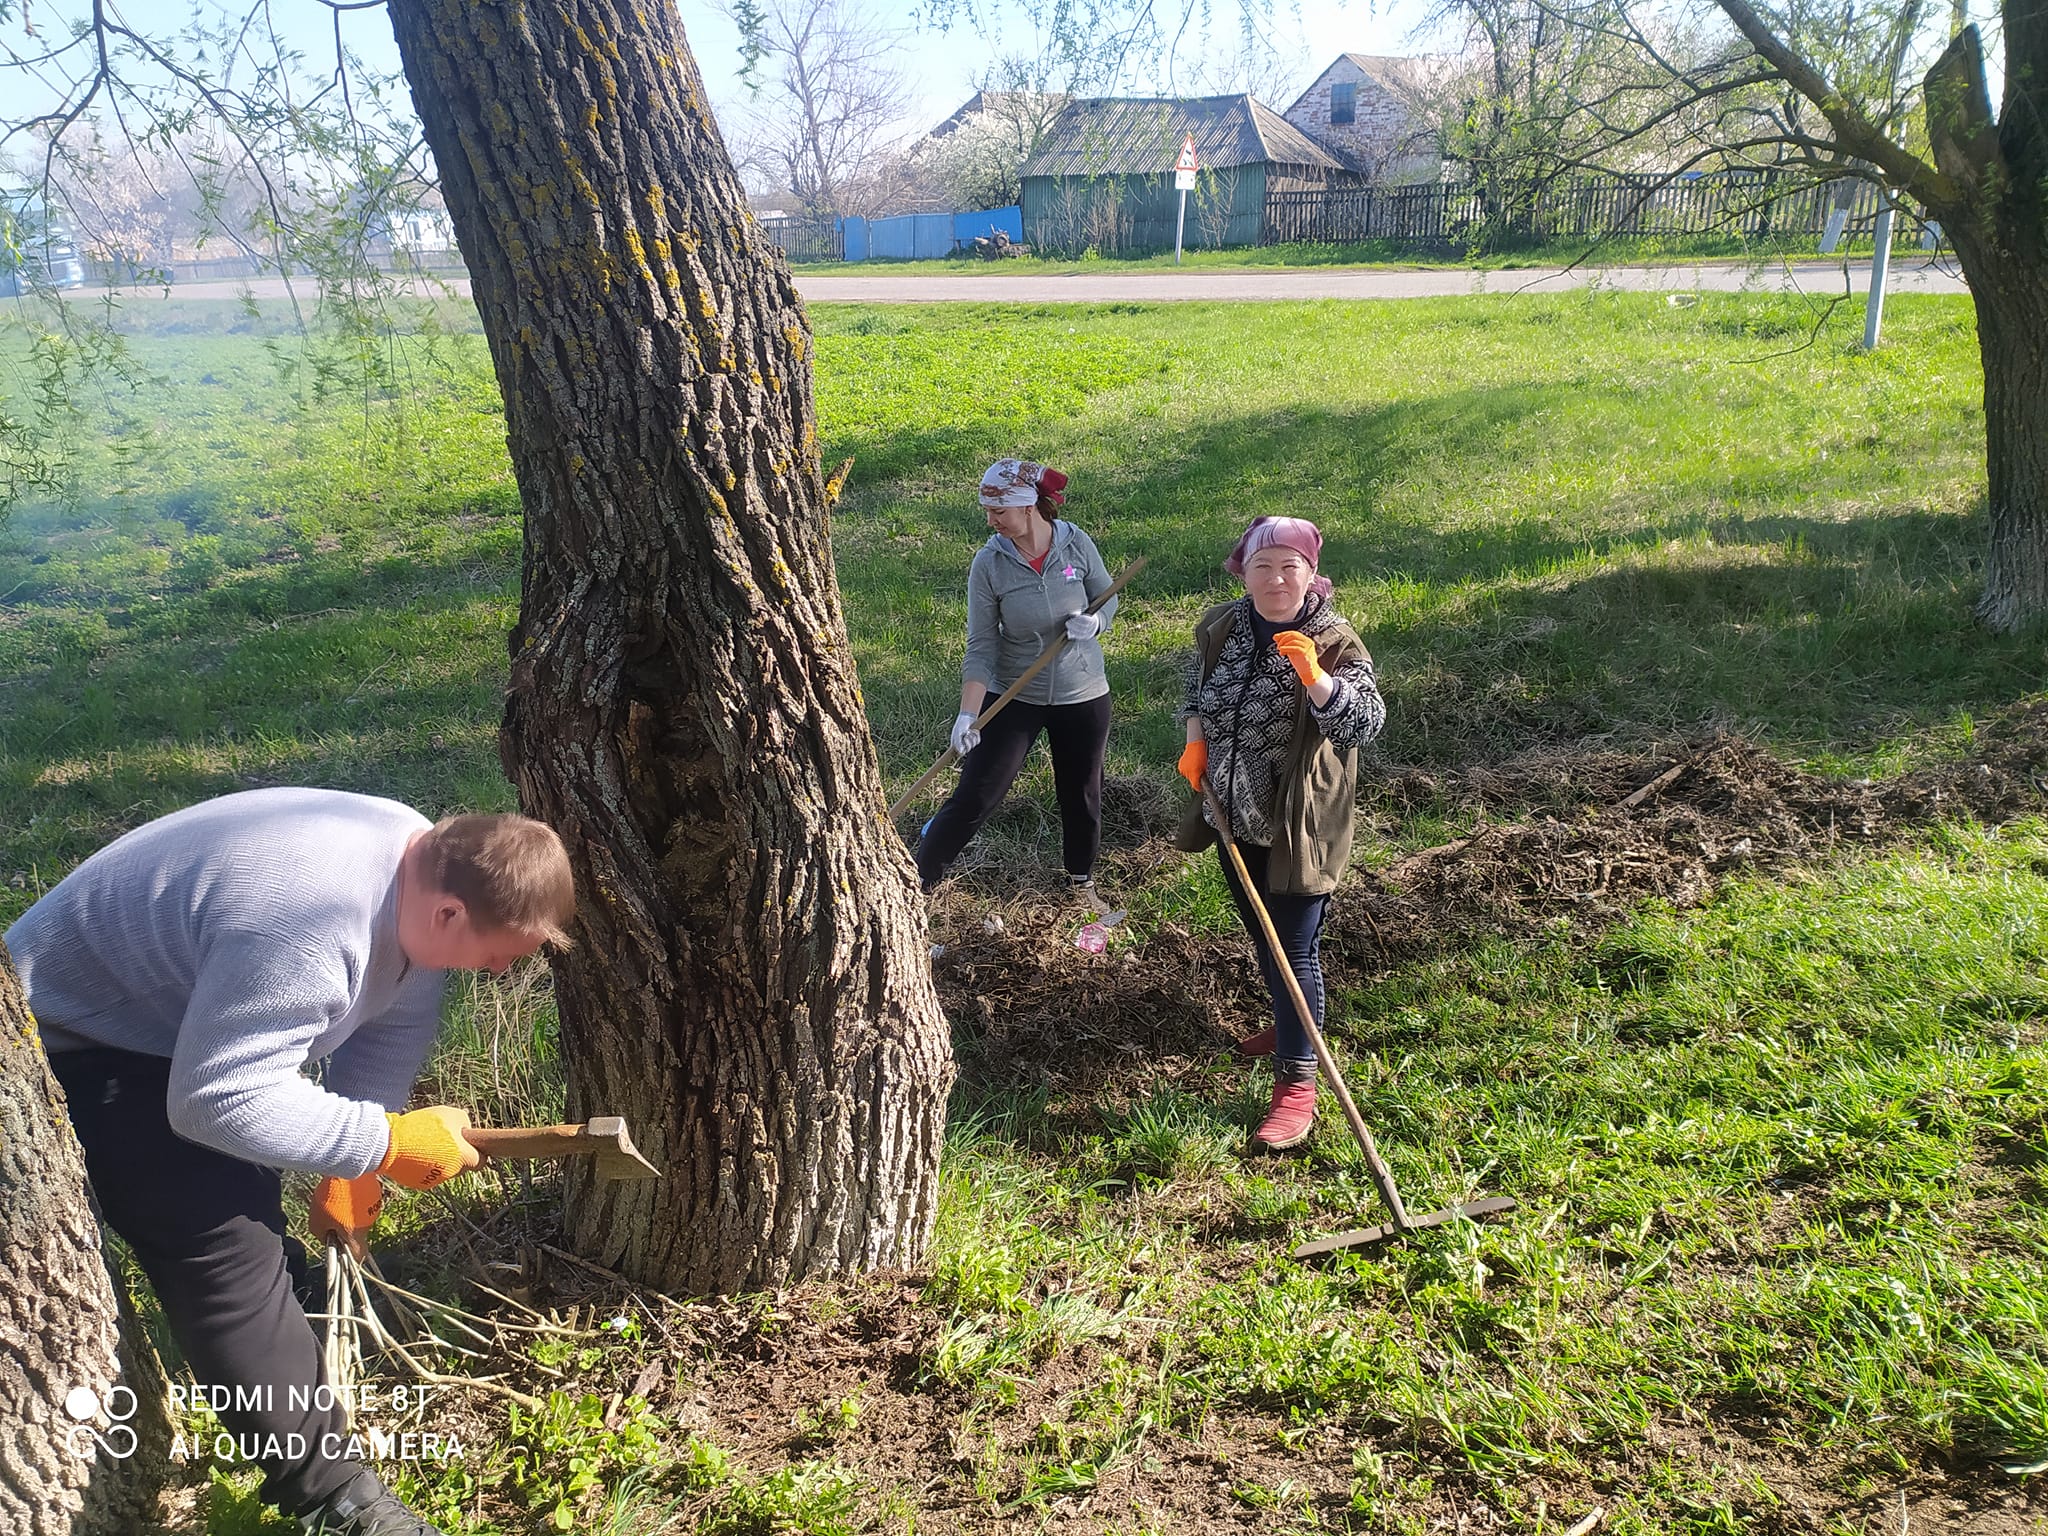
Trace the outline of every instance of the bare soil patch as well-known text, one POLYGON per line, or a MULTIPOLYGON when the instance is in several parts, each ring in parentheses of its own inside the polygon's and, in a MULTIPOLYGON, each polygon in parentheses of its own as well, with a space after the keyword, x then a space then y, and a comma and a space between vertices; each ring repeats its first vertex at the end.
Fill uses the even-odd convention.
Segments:
POLYGON ((1354 951, 1389 958, 1437 947, 1447 932, 1531 934, 1559 913, 1600 924, 1653 897, 1688 906, 1708 894, 1717 880, 1739 871, 1769 871, 1852 848, 1882 847, 1944 818, 1969 818, 1992 825, 2048 809, 2048 702, 2009 710, 1982 731, 1971 754, 1882 781, 1825 778, 1789 765, 1754 743, 1729 734, 1705 737, 1647 753, 1538 754, 1450 778, 1407 772, 1388 781, 1387 798, 1394 811, 1448 805, 1476 812, 1483 823, 1467 837, 1408 856, 1358 881, 1357 900, 1342 904, 1363 919, 1341 925, 1354 951), (1517 820, 1491 820, 1503 807, 1548 807, 1517 820))
MULTIPOLYGON (((1483 936, 1538 937, 1564 916, 1582 935, 1612 924, 1649 899, 1693 906, 1731 875, 1781 870, 1848 850, 1874 850, 1900 842, 1942 819, 1970 818, 1990 825, 2048 811, 2048 702, 2010 709, 1980 729, 1972 752, 1886 780, 1834 779, 1800 770, 1739 736, 1708 735, 1641 752, 1542 752, 1452 775, 1398 769, 1386 779, 1378 801, 1389 818, 1424 809, 1480 817, 1472 834, 1353 875, 1332 905, 1325 958, 1334 983, 1355 982, 1483 936)), ((1041 874, 1036 889, 995 897, 983 881, 944 887, 934 907, 935 977, 962 1044, 963 1072, 971 1086, 1082 1089, 1112 1098, 1207 1063, 1256 1024, 1266 1004, 1251 945, 1242 933, 1196 937, 1170 924, 1093 956, 1071 942, 1085 915, 1041 874)), ((1126 836, 1099 879, 1107 892, 1175 854, 1126 836)), ((1170 824, 1174 809, 1131 797, 1124 819, 1131 829, 1170 824)))

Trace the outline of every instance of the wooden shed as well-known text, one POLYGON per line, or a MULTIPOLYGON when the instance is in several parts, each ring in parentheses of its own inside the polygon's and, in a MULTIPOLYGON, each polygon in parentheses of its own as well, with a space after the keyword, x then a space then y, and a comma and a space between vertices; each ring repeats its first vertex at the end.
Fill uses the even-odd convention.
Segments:
POLYGON ((1267 193, 1354 184, 1358 177, 1281 116, 1244 94, 1192 99, 1094 98, 1071 101, 1056 120, 1041 147, 1022 167, 1021 204, 1025 238, 1034 248, 1051 253, 1154 251, 1173 247, 1179 202, 1173 169, 1186 137, 1193 136, 1201 169, 1197 187, 1188 198, 1184 242, 1189 249, 1259 244, 1267 193))

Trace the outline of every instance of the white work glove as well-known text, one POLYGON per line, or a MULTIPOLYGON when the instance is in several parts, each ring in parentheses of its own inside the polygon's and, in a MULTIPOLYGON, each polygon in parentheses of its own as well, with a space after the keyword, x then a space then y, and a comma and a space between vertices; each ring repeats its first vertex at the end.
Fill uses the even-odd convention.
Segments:
POLYGON ((1066 617, 1064 626, 1067 638, 1073 642, 1093 638, 1101 632, 1105 622, 1100 614, 1081 612, 1066 617))
POLYGON ((957 755, 963 757, 972 751, 981 741, 981 733, 974 728, 975 713, 963 712, 956 716, 950 732, 950 747, 957 755))

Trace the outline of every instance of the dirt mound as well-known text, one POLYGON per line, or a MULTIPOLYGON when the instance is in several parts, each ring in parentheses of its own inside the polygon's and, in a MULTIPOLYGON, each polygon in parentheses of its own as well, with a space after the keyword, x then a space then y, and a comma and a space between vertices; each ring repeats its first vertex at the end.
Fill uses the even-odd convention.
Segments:
POLYGON ((1481 932, 1531 934, 1559 913, 1600 925, 1650 897, 1688 905, 1706 896, 1718 878, 1739 870, 1768 870, 1823 857, 1844 847, 1880 847, 1938 819, 1968 817, 1991 825, 2048 809, 2048 703, 2013 710, 1982 732, 1972 754, 1882 781, 1831 779, 1799 770, 1743 738, 1717 734, 1652 754, 1545 755, 1476 771, 1452 780, 1410 773, 1389 782, 1388 801, 1398 810, 1452 807, 1484 817, 1499 806, 1578 806, 1577 810, 1484 824, 1467 836, 1411 855, 1348 886, 1331 926, 1347 955, 1384 962, 1439 948, 1446 938, 1481 932))
POLYGON ((1176 927, 1163 927, 1140 942, 1118 943, 1100 956, 1075 948, 1072 937, 1086 917, 1067 901, 1014 899, 996 913, 960 897, 934 917, 933 933, 945 949, 934 965, 940 993, 959 1043, 963 1072, 980 1087, 1072 1087, 1082 1081, 1114 1098, 1119 1085, 1152 1082, 1215 1056, 1233 1038, 1226 1024, 1257 1003, 1252 949, 1240 939, 1197 938, 1176 927))
MULTIPOLYGON (((1714 734, 1648 752, 1543 753, 1454 775, 1398 772, 1383 785, 1382 814, 1478 815, 1483 823, 1470 834, 1349 880, 1332 909, 1325 956, 1334 980, 1357 979, 1485 934, 1532 937, 1563 913, 1582 929, 1608 925, 1648 898, 1692 905, 1732 872, 1780 869, 1849 847, 1883 847, 1940 818, 1971 818, 1991 825, 2048 810, 2048 702, 2013 708, 1979 731, 1970 754, 1881 781, 1836 779, 1805 772, 1741 737, 1714 734)), ((1099 1097, 1214 1060, 1235 1035, 1256 1027, 1266 1006, 1250 943, 1241 935, 1195 937, 1170 925, 1096 957, 1072 946, 1083 916, 1057 893, 1027 893, 999 903, 954 888, 940 897, 932 920, 940 994, 961 1038, 963 1072, 980 1089, 1085 1087, 1099 1097)), ((1116 852, 1112 889, 1175 855, 1152 843, 1116 852)), ((1162 812, 1149 802, 1138 819, 1156 826, 1162 812)))

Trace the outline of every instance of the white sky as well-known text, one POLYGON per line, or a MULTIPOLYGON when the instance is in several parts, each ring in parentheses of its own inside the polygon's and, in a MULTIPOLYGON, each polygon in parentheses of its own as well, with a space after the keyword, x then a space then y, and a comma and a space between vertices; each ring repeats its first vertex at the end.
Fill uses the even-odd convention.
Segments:
MULTIPOLYGON (((1423 0, 1275 0, 1270 37, 1297 91, 1340 52, 1395 54, 1413 51, 1409 33, 1423 0)), ((919 31, 913 20, 914 0, 869 0, 872 15, 905 31, 903 67, 917 105, 905 128, 928 129, 972 94, 975 79, 987 62, 986 46, 972 30, 919 31)), ((691 47, 722 121, 744 98, 736 27, 703 0, 678 0, 691 47)), ((271 14, 286 44, 301 49, 314 70, 333 57, 335 13, 311 0, 277 0, 271 14)), ((1238 51, 1238 6, 1212 3, 1206 41, 1198 15, 1176 53, 1177 77, 1186 89, 1186 68, 1208 53, 1230 56, 1238 51)), ((386 13, 378 9, 339 13, 343 38, 371 67, 396 71, 398 62, 386 13)), ((109 0, 109 8, 135 29, 153 37, 177 33, 192 16, 192 0, 109 0)), ((84 7, 44 0, 33 8, 44 37, 61 36, 66 12, 84 7)), ((1283 112, 1293 97, 1265 102, 1283 112)), ((214 0, 199 0, 207 14, 218 12, 214 0)), ((1153 62, 1164 84, 1165 60, 1153 62)), ((10 101, 6 115, 14 116, 20 106, 10 101)), ((230 8, 239 16, 247 7, 237 3, 230 8)))

